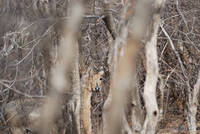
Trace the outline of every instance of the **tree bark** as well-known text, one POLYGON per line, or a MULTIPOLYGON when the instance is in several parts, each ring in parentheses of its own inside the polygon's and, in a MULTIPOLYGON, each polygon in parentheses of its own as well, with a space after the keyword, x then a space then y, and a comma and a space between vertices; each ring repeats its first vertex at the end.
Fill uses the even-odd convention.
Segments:
POLYGON ((144 0, 140 0, 137 4, 135 14, 135 21, 133 24, 134 33, 137 39, 140 40, 141 38, 145 38, 145 43, 146 63, 146 78, 144 88, 144 99, 146 111, 147 113, 145 121, 143 125, 143 127, 142 134, 153 134, 155 133, 159 115, 158 106, 156 98, 156 89, 158 77, 159 68, 158 68, 157 47, 157 34, 159 26, 160 18, 160 12, 163 6, 164 2, 164 0, 157 0, 153 1, 153 0, 148 1, 144 0))
POLYGON ((194 84, 194 88, 192 94, 192 98, 190 102, 188 102, 189 104, 189 111, 187 116, 189 129, 190 133, 191 134, 195 134, 197 133, 196 126, 196 114, 197 112, 198 98, 200 86, 200 71, 199 71, 197 80, 195 86, 194 84))

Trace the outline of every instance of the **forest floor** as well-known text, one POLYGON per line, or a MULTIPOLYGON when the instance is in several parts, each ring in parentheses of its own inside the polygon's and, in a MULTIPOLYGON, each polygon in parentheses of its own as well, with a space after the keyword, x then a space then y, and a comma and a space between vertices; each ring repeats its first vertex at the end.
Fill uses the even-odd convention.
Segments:
MULTIPOLYGON (((184 114, 175 114, 167 113, 162 121, 160 122, 159 127, 157 134, 189 134, 188 126, 187 121, 183 115, 184 114)), ((197 134, 200 134, 200 111, 198 108, 197 119, 197 134)))

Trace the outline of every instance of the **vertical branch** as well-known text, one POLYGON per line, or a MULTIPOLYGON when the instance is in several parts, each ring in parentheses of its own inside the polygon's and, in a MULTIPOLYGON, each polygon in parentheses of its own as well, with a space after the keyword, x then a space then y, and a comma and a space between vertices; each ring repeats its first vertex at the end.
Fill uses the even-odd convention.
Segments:
POLYGON ((134 32, 135 36, 139 39, 143 37, 145 37, 146 45, 145 44, 146 62, 146 69, 147 73, 146 74, 146 78, 144 88, 144 100, 147 114, 146 117, 145 121, 143 125, 143 129, 142 133, 145 134, 153 134, 155 133, 159 115, 157 102, 156 97, 156 89, 158 77, 159 68, 158 67, 157 46, 157 34, 159 26, 160 18, 160 13, 162 6, 163 8, 164 0, 158 0, 154 1, 152 0, 148 1, 143 0, 139 1, 138 1, 136 9, 136 15, 134 26, 134 32))
MULTIPOLYGON (((125 117, 125 107, 126 97, 127 93, 130 89, 132 81, 132 77, 134 70, 134 63, 132 60, 134 59, 136 51, 134 42, 128 41, 130 42, 126 42, 128 34, 128 27, 124 23, 125 20, 121 20, 120 32, 118 36, 116 38, 114 42, 113 46, 111 46, 109 59, 111 64, 110 66, 111 80, 110 92, 108 97, 104 105, 103 122, 104 126, 103 130, 105 134, 114 134, 121 133, 122 128, 130 134, 132 133, 130 128, 125 117), (124 50, 125 55, 120 58, 122 59, 119 59, 119 49, 121 44, 123 44, 124 50)), ((125 11, 123 15, 121 16, 125 16, 125 11)))
POLYGON ((159 88, 161 93, 160 97, 161 95, 160 100, 160 107, 159 114, 160 114, 159 117, 160 115, 159 121, 162 119, 163 115, 164 111, 163 113, 164 107, 164 88, 165 86, 164 81, 162 77, 160 77, 160 84, 159 88))
POLYGON ((195 134, 197 133, 196 126, 196 116, 197 110, 198 100, 198 96, 200 88, 200 71, 199 71, 197 80, 195 86, 194 84, 194 88, 192 94, 192 98, 191 102, 189 102, 190 105, 189 110, 190 112, 188 114, 188 120, 190 123, 190 129, 189 127, 190 134, 195 134))
MULTIPOLYGON (((113 93, 117 91, 114 91, 114 80, 116 72, 117 58, 119 44, 121 44, 123 39, 123 41, 126 40, 127 30, 128 29, 124 29, 123 34, 126 36, 121 37, 122 33, 118 36, 117 37, 115 33, 114 37, 112 33, 116 31, 116 27, 114 26, 113 17, 111 13, 109 12, 110 4, 107 0, 104 0, 104 11, 106 15, 105 19, 104 20, 109 30, 113 37, 114 41, 114 43, 110 42, 109 57, 108 61, 109 65, 109 69, 111 77, 110 78, 110 89, 108 97, 106 101, 105 100, 103 115, 103 133, 106 134, 110 134, 115 133, 116 128, 118 127, 117 125, 118 121, 121 122, 123 120, 115 117, 114 118, 114 114, 111 118, 110 115, 112 115, 113 109, 113 103, 116 103, 113 101, 114 95, 113 93), (119 119, 114 121, 113 119, 119 119), (110 31, 111 30, 113 31, 110 31), (123 38, 124 37, 126 38, 123 38)), ((120 116, 121 114, 120 110, 116 110, 118 111, 115 116, 120 116)), ((116 132, 119 133, 120 133, 120 131, 116 132)), ((118 129, 119 130, 121 127, 118 128, 118 129)))
POLYGON ((158 117, 159 113, 158 111, 158 107, 156 97, 156 88, 158 77, 158 72, 159 68, 158 67, 157 48, 157 34, 159 23, 159 15, 155 15, 153 19, 154 19, 154 32, 150 40, 148 41, 147 42, 145 47, 146 57, 146 71, 147 71, 145 83, 144 88, 144 98, 147 114, 145 122, 148 121, 147 126, 143 126, 145 127, 143 128, 146 133, 153 134, 155 133, 155 129, 157 125, 158 117), (148 128, 149 126, 149 130, 148 128))
POLYGON ((72 105, 73 111, 75 114, 75 120, 77 128, 77 133, 80 134, 80 101, 81 89, 80 87, 81 83, 80 79, 79 66, 79 51, 78 44, 76 44, 75 47, 76 47, 75 50, 74 49, 76 56, 75 54, 74 60, 72 76, 72 80, 73 86, 72 84, 73 91, 73 95, 74 93, 72 100, 72 105))
POLYGON ((140 132, 142 129, 143 124, 144 120, 144 112, 141 105, 142 105, 140 99, 139 92, 139 88, 137 87, 139 83, 138 84, 136 80, 136 86, 133 90, 131 98, 132 99, 131 106, 131 119, 133 132, 140 132))
POLYGON ((191 92, 191 89, 188 76, 187 76, 185 67, 184 66, 179 54, 174 45, 170 37, 162 25, 161 24, 161 28, 163 32, 168 39, 170 43, 171 47, 175 54, 178 59, 179 64, 181 68, 183 75, 186 80, 186 84, 187 88, 186 94, 188 95, 188 100, 189 102, 187 104, 187 118, 188 122, 189 130, 191 134, 196 134, 196 108, 197 103, 196 99, 198 92, 198 87, 196 89, 196 86, 198 86, 199 78, 199 75, 198 78, 197 83, 195 85, 193 92, 191 92))
POLYGON ((104 125, 106 128, 104 131, 104 133, 109 134, 119 134, 123 128, 124 126, 126 130, 127 129, 128 133, 132 133, 131 130, 128 129, 126 128, 128 124, 126 124, 124 114, 126 113, 124 113, 126 102, 127 93, 129 93, 129 91, 133 85, 134 75, 135 62, 135 58, 137 53, 137 47, 136 43, 133 39, 129 39, 124 47, 124 54, 121 58, 116 64, 117 64, 117 68, 115 76, 112 82, 111 92, 112 98, 110 101, 110 104, 107 110, 106 108, 104 114, 106 121, 104 125))
POLYGON ((134 85, 135 61, 136 56, 137 52, 137 42, 133 39, 132 35, 128 35, 129 29, 129 23, 131 22, 126 22, 125 18, 129 6, 125 6, 121 14, 121 19, 119 23, 119 29, 117 30, 119 33, 116 38, 115 37, 114 43, 111 47, 110 52, 109 61, 111 65, 110 67, 111 79, 110 93, 104 105, 103 121, 104 127, 104 133, 107 134, 113 134, 122 133, 122 130, 129 134, 132 134, 132 130, 131 130, 126 118, 125 113, 127 100, 127 96, 133 88, 134 85), (120 52, 123 48, 124 55, 120 56, 120 52))
POLYGON ((110 5, 107 0, 104 0, 104 9, 105 17, 103 19, 105 23, 105 25, 106 25, 114 40, 115 40, 117 35, 115 21, 114 23, 114 18, 112 14, 109 10, 110 9, 110 5))
POLYGON ((78 2, 74 2, 74 7, 72 7, 72 13, 71 17, 67 23, 67 24, 63 23, 63 31, 58 52, 58 60, 54 67, 52 68, 51 75, 51 83, 52 89, 49 96, 46 101, 44 105, 42 117, 41 122, 41 131, 40 133, 44 134, 48 134, 54 119, 61 108, 61 96, 65 90, 65 89, 69 88, 69 84, 66 78, 66 72, 68 72, 70 68, 70 64, 71 64, 73 59, 73 55, 75 51, 77 43, 76 36, 81 19, 81 18, 83 11, 82 4, 78 2))

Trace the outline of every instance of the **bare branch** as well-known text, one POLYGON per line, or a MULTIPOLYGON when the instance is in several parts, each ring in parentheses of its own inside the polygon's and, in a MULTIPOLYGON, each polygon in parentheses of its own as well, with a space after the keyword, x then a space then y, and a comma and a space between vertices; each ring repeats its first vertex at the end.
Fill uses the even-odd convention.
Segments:
MULTIPOLYGON (((189 129, 191 134, 196 134, 196 119, 195 114, 196 116, 196 110, 195 112, 196 107, 194 99, 195 99, 191 91, 191 88, 189 83, 189 79, 186 73, 186 70, 181 59, 179 54, 174 45, 171 39, 166 31, 162 25, 160 25, 162 30, 163 31, 165 35, 168 39, 170 43, 171 47, 175 54, 178 59, 179 63, 180 66, 184 76, 186 80, 187 90, 188 100, 189 102, 187 104, 187 109, 188 111, 187 116, 189 129)), ((195 91, 192 92, 196 95, 195 91)))

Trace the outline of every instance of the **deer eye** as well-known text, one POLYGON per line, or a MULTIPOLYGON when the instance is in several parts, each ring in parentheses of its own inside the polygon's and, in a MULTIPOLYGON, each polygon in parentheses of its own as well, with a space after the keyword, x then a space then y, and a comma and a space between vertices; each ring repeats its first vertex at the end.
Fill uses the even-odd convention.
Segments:
POLYGON ((98 79, 102 81, 103 79, 102 78, 98 79))

